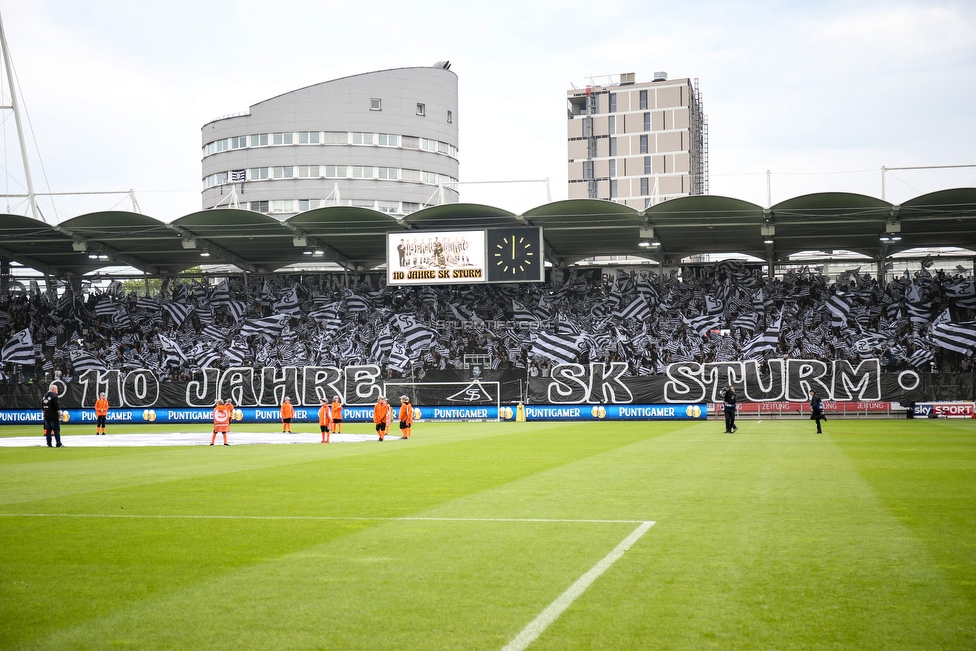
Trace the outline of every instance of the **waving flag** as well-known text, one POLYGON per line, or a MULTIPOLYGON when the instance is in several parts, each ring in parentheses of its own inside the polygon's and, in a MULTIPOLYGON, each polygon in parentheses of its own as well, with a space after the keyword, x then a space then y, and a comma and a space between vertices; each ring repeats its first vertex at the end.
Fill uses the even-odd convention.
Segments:
POLYGON ((10 363, 24 365, 35 365, 35 359, 34 346, 29 329, 26 328, 11 337, 0 350, 0 363, 10 363))

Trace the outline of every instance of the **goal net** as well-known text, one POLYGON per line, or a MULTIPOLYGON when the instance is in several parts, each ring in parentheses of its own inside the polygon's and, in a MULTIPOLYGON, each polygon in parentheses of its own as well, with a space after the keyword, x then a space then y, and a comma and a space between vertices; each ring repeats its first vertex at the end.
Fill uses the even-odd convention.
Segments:
POLYGON ((393 405, 397 404, 400 396, 407 395, 415 406, 450 406, 454 407, 471 406, 493 406, 500 409, 501 401, 501 384, 497 381, 485 381, 474 380, 466 382, 412 382, 390 381, 384 383, 385 394, 393 405))

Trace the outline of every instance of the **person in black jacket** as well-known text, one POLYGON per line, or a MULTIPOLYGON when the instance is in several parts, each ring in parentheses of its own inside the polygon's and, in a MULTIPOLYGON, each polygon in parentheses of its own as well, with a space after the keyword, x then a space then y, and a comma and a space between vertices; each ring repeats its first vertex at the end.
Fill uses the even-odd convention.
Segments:
POLYGON ((723 396, 723 409, 725 417, 726 427, 725 433, 729 434, 734 433, 738 429, 735 423, 735 419, 737 407, 737 399, 734 388, 731 384, 723 396))
POLYGON ((819 395, 814 391, 810 391, 810 398, 811 420, 816 420, 817 429, 817 433, 822 434, 821 424, 821 420, 826 420, 826 417, 824 413, 822 400, 819 395))
POLYGON ((57 384, 51 384, 48 391, 44 396, 42 400, 42 410, 44 422, 44 431, 48 448, 52 446, 52 435, 56 441, 56 447, 63 447, 60 437, 60 407, 58 395, 59 390, 57 384))

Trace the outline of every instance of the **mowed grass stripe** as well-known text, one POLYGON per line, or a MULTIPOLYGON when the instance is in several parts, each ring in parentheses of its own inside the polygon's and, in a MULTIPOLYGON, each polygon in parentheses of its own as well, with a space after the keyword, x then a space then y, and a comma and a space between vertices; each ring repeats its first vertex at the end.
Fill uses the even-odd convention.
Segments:
POLYGON ((150 519, 251 520, 312 520, 335 521, 422 521, 465 522, 566 523, 596 524, 637 523, 641 521, 635 520, 527 518, 473 517, 417 517, 406 516, 402 517, 338 516, 270 516, 226 515, 157 515, 119 514, 15 513, 0 513, 0 517, 11 518, 67 518, 150 519))
MULTIPOLYGON (((398 517, 591 454, 653 435, 645 429, 632 427, 598 439, 557 424, 517 429, 496 425, 439 428, 452 445, 412 446, 413 440, 398 448, 387 442, 367 447, 377 452, 318 457, 296 464, 293 446, 260 446, 263 456, 283 458, 283 465, 226 472, 222 464, 229 456, 217 457, 213 474, 172 481, 145 483, 139 474, 119 462, 114 474, 115 488, 84 493, 79 486, 57 499, 46 499, 16 505, 35 512, 139 512, 157 514, 368 514, 372 517, 398 517), (491 433, 486 440, 477 440, 480 428, 491 433), (458 430, 476 433, 458 435, 458 430)), ((292 553, 335 536, 349 535, 377 523, 359 522, 301 527, 293 523, 280 530, 240 522, 199 524, 180 522, 143 526, 60 525, 18 522, 16 531, 3 525, 2 537, 27 544, 9 557, 9 577, 35 587, 8 604, 11 621, 39 619, 38 626, 76 618, 65 609, 47 609, 48 591, 58 592, 63 603, 84 602, 81 613, 100 608, 105 612, 137 599, 178 589, 187 582, 206 581, 248 565, 292 553), (124 570, 120 587, 111 582, 59 581, 59 576, 98 576, 114 563, 124 570), (18 558, 31 556, 30 550, 44 540, 53 553, 24 567, 18 558), (180 567, 183 549, 189 562, 180 567)), ((217 450, 251 457, 252 449, 217 450)), ((175 463, 181 463, 185 451, 176 450, 175 463)), ((309 453, 326 448, 309 446, 309 453)))
MULTIPOLYGON (((532 649, 591 648, 595 649, 652 648, 700 649, 705 648, 972 648, 975 610, 952 586, 920 540, 896 519, 829 436, 818 436, 800 422, 743 424, 736 436, 717 433, 710 422, 633 446, 649 448, 650 455, 637 455, 632 447, 617 462, 621 475, 636 475, 644 468, 646 509, 657 522, 649 541, 635 547, 625 558, 627 572, 615 567, 584 595, 534 643, 532 649)), ((838 438, 865 425, 851 422, 838 438)))
MULTIPOLYGON (((37 648, 101 648, 119 646, 142 648, 278 649, 336 648, 345 649, 500 649, 530 618, 524 617, 523 602, 548 603, 603 556, 629 532, 633 524, 595 527, 575 524, 521 523, 421 522, 389 522, 331 538, 288 555, 265 559, 205 579, 184 582, 176 589, 124 603, 97 617, 69 620, 33 641, 37 648)), ((222 553, 216 541, 212 554, 222 553)))
MULTIPOLYGON (((362 470, 373 470, 385 455, 421 455, 431 467, 411 465, 414 456, 387 462, 385 467, 402 467, 415 475, 419 472, 435 475, 444 465, 453 465, 465 475, 469 466, 477 466, 480 473, 494 469, 509 476, 519 472, 531 472, 540 464, 558 464, 585 454, 654 434, 632 423, 616 436, 595 438, 580 434, 580 439, 565 446, 555 446, 547 439, 532 436, 552 430, 565 431, 565 423, 480 423, 476 424, 426 424, 412 440, 334 445, 306 445, 157 448, 0 449, 0 504, 38 502, 49 499, 65 504, 75 495, 87 503, 87 496, 101 491, 130 490, 141 485, 157 493, 166 483, 198 480, 205 484, 217 476, 230 491, 238 481, 235 475, 255 478, 247 483, 254 489, 248 496, 251 504, 265 481, 259 476, 263 470, 273 483, 304 472, 300 470, 282 472, 285 466, 306 466, 326 462, 333 463, 330 478, 345 484, 347 476, 358 482, 362 470), (417 449, 442 445, 471 446, 428 455, 417 449), (360 464, 353 459, 360 457, 367 459, 360 464), (510 444, 505 437, 514 438, 510 444)), ((14 510, 30 510, 25 506, 14 510)))

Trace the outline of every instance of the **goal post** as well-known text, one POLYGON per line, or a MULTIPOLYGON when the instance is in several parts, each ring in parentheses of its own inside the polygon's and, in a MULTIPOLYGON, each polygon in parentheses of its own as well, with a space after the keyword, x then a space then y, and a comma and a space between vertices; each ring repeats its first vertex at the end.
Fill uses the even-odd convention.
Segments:
POLYGON ((415 406, 432 407, 495 407, 495 420, 499 420, 501 401, 501 383, 497 381, 472 380, 465 382, 426 382, 388 381, 384 382, 384 390, 387 397, 394 406, 398 403, 400 396, 407 395, 415 406))

